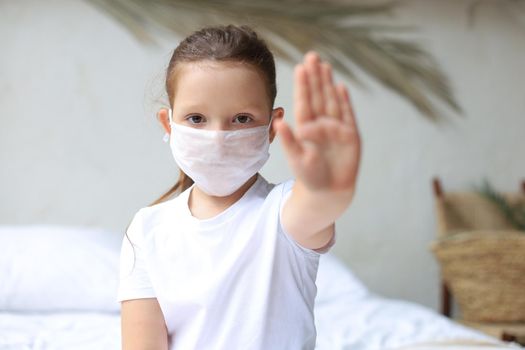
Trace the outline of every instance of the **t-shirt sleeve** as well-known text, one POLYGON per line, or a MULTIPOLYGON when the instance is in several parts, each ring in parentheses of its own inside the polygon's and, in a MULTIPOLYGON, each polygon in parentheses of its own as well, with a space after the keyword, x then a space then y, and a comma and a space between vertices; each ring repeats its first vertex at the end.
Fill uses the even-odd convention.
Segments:
POLYGON ((144 238, 144 228, 142 214, 142 208, 134 216, 126 232, 128 236, 124 235, 121 248, 120 257, 119 282, 117 296, 117 302, 125 301, 123 300, 157 297, 151 283, 146 264, 143 240, 144 238))
POLYGON ((283 227, 281 218, 284 205, 290 196, 292 191, 291 190, 295 181, 296 180, 292 179, 287 181, 282 184, 281 199, 279 207, 279 225, 281 231, 289 242, 295 247, 308 254, 313 255, 319 255, 327 253, 336 242, 336 235, 335 224, 333 234, 330 240, 323 246, 315 249, 311 249, 303 246, 298 243, 283 227))

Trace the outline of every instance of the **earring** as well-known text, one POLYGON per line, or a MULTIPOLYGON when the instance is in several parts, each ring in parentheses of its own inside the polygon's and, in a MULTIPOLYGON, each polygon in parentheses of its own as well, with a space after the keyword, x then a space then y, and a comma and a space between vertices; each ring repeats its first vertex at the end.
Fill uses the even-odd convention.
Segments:
POLYGON ((165 133, 163 137, 163 141, 166 142, 168 142, 170 135, 167 133, 165 133))

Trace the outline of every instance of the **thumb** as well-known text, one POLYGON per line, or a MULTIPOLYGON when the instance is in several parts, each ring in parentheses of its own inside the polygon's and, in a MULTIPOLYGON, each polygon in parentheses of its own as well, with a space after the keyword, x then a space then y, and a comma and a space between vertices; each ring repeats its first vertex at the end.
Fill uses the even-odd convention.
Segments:
POLYGON ((287 123, 283 119, 279 119, 274 122, 277 133, 281 136, 283 146, 288 156, 292 159, 302 154, 303 150, 302 146, 297 140, 291 129, 287 123))

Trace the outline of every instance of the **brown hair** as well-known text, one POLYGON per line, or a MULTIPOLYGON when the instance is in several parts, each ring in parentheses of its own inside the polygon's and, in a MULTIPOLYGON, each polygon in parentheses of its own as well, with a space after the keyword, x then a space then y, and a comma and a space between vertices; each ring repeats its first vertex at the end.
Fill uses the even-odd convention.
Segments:
MULTIPOLYGON (((232 25, 224 26, 209 26, 196 31, 181 41, 174 51, 167 68, 165 86, 171 108, 175 92, 176 84, 177 68, 180 63, 196 62, 209 60, 222 62, 243 63, 251 65, 257 69, 266 82, 268 97, 271 106, 273 106, 277 92, 276 83, 276 77, 274 57, 263 39, 259 37, 255 31, 246 25, 237 26, 232 25)), ((152 206, 166 200, 177 191, 182 192, 193 184, 193 180, 180 170, 179 179, 171 188, 148 206, 152 206)), ((129 225, 126 231, 126 236, 129 225)))
MULTIPOLYGON (((178 64, 185 62, 194 62, 208 60, 227 62, 247 63, 256 68, 266 81, 269 103, 273 106, 277 92, 275 66, 274 58, 265 41, 258 37, 257 33, 247 25, 238 26, 228 25, 226 26, 212 26, 203 28, 186 37, 175 49, 169 63, 166 74, 165 88, 171 105, 175 95, 177 70, 178 64)), ((181 192, 192 186, 193 182, 181 169, 178 181, 165 193, 149 205, 150 206, 163 202, 178 190, 181 192)))

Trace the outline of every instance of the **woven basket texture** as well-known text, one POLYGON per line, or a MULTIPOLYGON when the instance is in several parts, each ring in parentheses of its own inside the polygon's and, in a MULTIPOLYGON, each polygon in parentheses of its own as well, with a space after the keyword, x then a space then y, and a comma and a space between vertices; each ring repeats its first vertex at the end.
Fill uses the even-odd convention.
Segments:
POLYGON ((456 299, 461 310, 462 318, 468 321, 491 322, 525 322, 525 233, 514 231, 470 231, 441 239, 433 243, 431 248, 441 266, 442 277, 456 299))
MULTIPOLYGON (((498 207, 492 202, 478 193, 470 192, 449 192, 436 199, 436 210, 438 230, 438 237, 429 247, 440 264, 442 278, 450 289, 460 308, 463 320, 478 322, 525 322, 525 232, 515 229, 498 207)), ((525 202, 525 195, 505 193, 504 197, 512 205, 525 202)))

